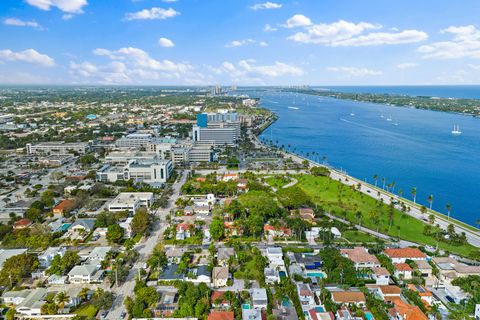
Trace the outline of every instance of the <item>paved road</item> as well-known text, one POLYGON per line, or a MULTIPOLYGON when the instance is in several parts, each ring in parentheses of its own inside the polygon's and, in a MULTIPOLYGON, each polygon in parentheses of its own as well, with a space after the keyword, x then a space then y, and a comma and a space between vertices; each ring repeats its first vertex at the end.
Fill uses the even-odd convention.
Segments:
POLYGON ((168 225, 164 222, 166 218, 178 197, 180 192, 181 186, 185 183, 188 171, 184 171, 180 179, 172 186, 173 190, 173 193, 169 200, 167 208, 163 209, 158 209, 155 214, 158 218, 158 221, 154 227, 154 230, 148 238, 138 243, 134 248, 134 250, 138 251, 140 255, 137 261, 131 269, 126 281, 120 287, 112 289, 116 293, 116 298, 112 307, 106 318, 109 319, 121 319, 120 315, 125 309, 123 303, 127 296, 133 296, 133 292, 135 285, 135 280, 138 274, 141 269, 161 237, 168 225))
MULTIPOLYGON (((329 168, 331 172, 331 178, 350 186, 360 184, 361 186, 359 190, 363 193, 378 200, 383 199, 384 203, 388 205, 393 197, 395 201, 403 201, 403 199, 382 189, 373 186, 365 182, 348 175, 335 169, 329 168)), ((435 214, 435 224, 439 224, 440 227, 446 230, 449 224, 453 224, 457 233, 465 232, 468 243, 480 248, 480 232, 473 231, 459 224, 454 220, 448 221, 446 217, 435 214)), ((409 215, 419 220, 425 221, 430 213, 430 211, 425 215, 420 211, 421 206, 413 203, 407 203, 405 204, 411 208, 407 213, 409 215)), ((285 157, 289 158, 301 164, 304 160, 308 160, 312 166, 322 165, 292 153, 281 151, 285 157)), ((248 133, 256 147, 266 147, 258 138, 249 131, 248 133)), ((396 209, 401 209, 401 205, 396 205, 396 209)))

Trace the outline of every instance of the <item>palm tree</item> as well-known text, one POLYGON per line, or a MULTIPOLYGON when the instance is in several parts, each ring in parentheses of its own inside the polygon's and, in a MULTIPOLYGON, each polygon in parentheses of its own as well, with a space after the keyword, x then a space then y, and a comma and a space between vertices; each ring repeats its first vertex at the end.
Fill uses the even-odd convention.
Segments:
POLYGON ((70 298, 65 292, 61 291, 63 292, 59 292, 56 297, 56 300, 58 304, 58 306, 62 311, 62 313, 65 307, 65 304, 69 302, 70 300, 70 298))
POLYGON ((448 214, 448 220, 450 219, 450 215, 452 208, 451 204, 449 202, 448 204, 447 202, 446 207, 448 214))
POLYGON ((430 214, 428 218, 430 224, 433 225, 435 222, 435 216, 432 214, 430 214))
POLYGON ((428 196, 427 200, 430 204, 430 210, 432 210, 433 199, 433 195, 432 194, 428 196))
POLYGON ((378 176, 376 173, 373 177, 373 178, 375 182, 375 187, 377 187, 378 176))
POLYGON ((385 177, 381 177, 383 178, 380 180, 382 180, 383 188, 384 189, 385 189, 385 185, 386 181, 385 177))
POLYGON ((414 204, 416 204, 416 200, 417 188, 415 187, 413 188, 412 188, 411 192, 413 199, 414 204))
POLYGON ((399 189, 398 192, 398 194, 401 198, 403 195, 403 189, 399 189))
POLYGON ((82 288, 78 296, 83 300, 81 301, 86 301, 88 298, 88 294, 89 296, 90 289, 86 287, 85 287, 83 288, 82 288))

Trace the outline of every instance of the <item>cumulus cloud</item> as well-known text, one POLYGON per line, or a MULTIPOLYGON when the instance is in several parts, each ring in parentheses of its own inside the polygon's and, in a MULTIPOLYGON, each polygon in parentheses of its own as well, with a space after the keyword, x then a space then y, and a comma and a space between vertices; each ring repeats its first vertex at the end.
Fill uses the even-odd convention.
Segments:
POLYGON ((413 68, 418 66, 418 63, 406 62, 405 63, 401 63, 397 65, 396 64, 396 68, 401 69, 408 69, 413 68))
POLYGON ((480 30, 472 25, 467 25, 465 26, 451 26, 440 31, 443 34, 451 35, 451 39, 447 41, 435 42, 431 44, 420 46, 417 51, 423 54, 423 58, 430 59, 450 59, 473 58, 480 58, 480 30))
POLYGON ((341 74, 342 76, 347 78, 356 77, 374 76, 378 76, 383 74, 382 71, 374 70, 366 68, 350 67, 328 67, 327 70, 328 71, 341 74))
POLYGON ((271 2, 268 1, 264 3, 258 3, 250 7, 250 9, 255 10, 275 9, 280 9, 282 6, 282 4, 271 2))
POLYGON ((160 46, 168 48, 170 47, 174 47, 174 43, 170 39, 163 37, 161 37, 158 42, 160 46))
POLYGON ((422 41, 428 38, 428 34, 422 31, 416 30, 408 30, 388 32, 372 32, 372 30, 382 29, 381 25, 365 22, 354 23, 349 21, 341 20, 331 23, 327 23, 313 24, 308 17, 301 15, 293 15, 283 26, 290 28, 296 28, 301 27, 305 29, 288 37, 287 39, 300 43, 316 44, 335 47, 340 46, 374 46, 413 43, 422 41))
POLYGON ((42 10, 50 10, 53 6, 64 12, 69 13, 74 13, 76 14, 83 13, 83 7, 87 5, 87 0, 26 0, 27 3, 38 8, 42 10))
POLYGON ((49 55, 42 54, 37 51, 33 49, 28 49, 21 51, 15 52, 8 49, 4 50, 0 50, 0 60, 11 61, 16 61, 25 62, 33 64, 37 64, 42 66, 51 67, 55 65, 55 60, 48 56, 49 55))
POLYGON ((134 20, 162 20, 175 17, 181 13, 171 8, 167 9, 155 7, 148 9, 144 9, 140 11, 130 13, 126 13, 125 19, 129 21, 134 20))
POLYGON ((225 45, 226 48, 231 48, 238 47, 250 44, 257 44, 264 47, 269 45, 264 41, 258 41, 251 39, 244 39, 240 40, 234 40, 226 44, 225 45))
POLYGON ((20 19, 14 18, 5 18, 3 22, 5 25, 23 27, 30 27, 38 29, 42 29, 42 26, 35 21, 34 20, 30 21, 25 21, 20 19))
POLYGON ((295 14, 295 15, 288 19, 285 25, 283 25, 284 27, 289 28, 301 27, 310 26, 312 25, 312 21, 307 17, 301 14, 295 14))
POLYGON ((73 77, 79 81, 85 81, 89 83, 122 84, 158 83, 156 81, 164 81, 169 84, 173 81, 180 81, 187 77, 193 81, 198 75, 192 71, 194 68, 188 63, 177 63, 166 59, 158 60, 152 57, 142 49, 131 47, 127 47, 116 50, 111 50, 102 48, 98 48, 93 51, 95 55, 104 57, 108 59, 107 63, 97 64, 85 61, 79 63, 72 61, 69 66, 69 72, 73 77))

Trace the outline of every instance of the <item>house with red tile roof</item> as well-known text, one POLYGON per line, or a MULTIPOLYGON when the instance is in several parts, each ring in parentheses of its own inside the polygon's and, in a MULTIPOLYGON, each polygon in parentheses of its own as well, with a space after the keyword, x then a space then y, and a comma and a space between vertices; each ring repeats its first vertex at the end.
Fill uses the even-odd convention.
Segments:
POLYGON ((399 279, 405 280, 409 280, 412 279, 413 270, 408 263, 396 263, 394 265, 393 263, 394 269, 394 275, 399 279))
POLYGON ((366 302, 366 298, 363 292, 357 291, 336 291, 331 293, 332 297, 332 301, 339 304, 355 304, 360 307, 365 306, 366 302))
POLYGON ((349 259, 353 262, 356 269, 373 268, 380 267, 380 263, 378 259, 374 255, 370 254, 366 248, 362 247, 356 247, 352 249, 341 249, 340 251, 341 255, 349 259))
POLYGON ((291 229, 282 226, 278 227, 278 228, 268 224, 265 224, 264 227, 264 233, 266 236, 279 237, 289 237, 293 234, 292 233, 291 229))
POLYGON ((420 249, 416 248, 406 247, 408 248, 389 248, 384 250, 384 254, 389 257, 392 261, 392 263, 405 263, 406 260, 426 260, 427 258, 426 254, 421 251, 420 249))
POLYGON ((64 214, 69 212, 75 208, 75 202, 72 200, 66 199, 64 200, 63 200, 53 208, 53 214, 56 215, 64 215, 64 214))
POLYGON ((19 220, 14 223, 14 230, 20 230, 28 228, 32 225, 32 221, 26 218, 24 218, 19 220))
POLYGON ((231 303, 223 297, 225 297, 225 291, 212 291, 211 296, 211 303, 213 308, 225 309, 229 309, 231 305, 231 303))
POLYGON ((211 311, 208 317, 208 320, 234 320, 234 312, 232 311, 211 311))
POLYGON ((421 311, 419 307, 408 304, 403 301, 399 298, 393 300, 394 306, 393 308, 389 309, 389 314, 391 319, 402 320, 428 320, 428 317, 421 311))

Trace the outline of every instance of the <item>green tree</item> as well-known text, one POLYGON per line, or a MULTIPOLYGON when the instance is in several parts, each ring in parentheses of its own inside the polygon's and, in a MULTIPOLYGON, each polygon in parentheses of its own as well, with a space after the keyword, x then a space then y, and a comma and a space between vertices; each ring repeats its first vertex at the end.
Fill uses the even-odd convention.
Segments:
POLYGON ((70 298, 65 292, 61 291, 62 292, 59 292, 55 298, 56 301, 58 305, 59 309, 63 311, 65 307, 65 304, 69 302, 70 300, 70 298))
POLYGON ((108 227, 106 237, 109 242, 109 243, 113 243, 117 244, 121 242, 124 236, 124 230, 121 226, 117 224, 113 224, 108 227))
POLYGON ((8 320, 13 320, 15 319, 16 309, 14 308, 9 308, 5 315, 5 319, 8 320))
POLYGON ((26 254, 21 254, 9 258, 5 261, 2 269, 0 272, 0 285, 8 287, 16 284, 25 278, 30 277, 33 271, 39 267, 39 263, 36 257, 32 255, 26 254))
POLYGON ((210 226, 210 234, 212 238, 213 239, 217 241, 223 238, 224 234, 224 225, 221 219, 218 218, 214 218, 210 226))
POLYGON ((131 227, 134 234, 138 234, 147 235, 150 228, 151 220, 151 218, 146 208, 139 208, 133 217, 131 224, 131 227))

